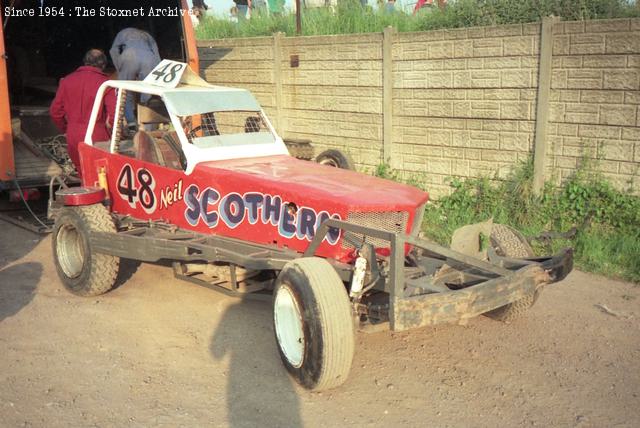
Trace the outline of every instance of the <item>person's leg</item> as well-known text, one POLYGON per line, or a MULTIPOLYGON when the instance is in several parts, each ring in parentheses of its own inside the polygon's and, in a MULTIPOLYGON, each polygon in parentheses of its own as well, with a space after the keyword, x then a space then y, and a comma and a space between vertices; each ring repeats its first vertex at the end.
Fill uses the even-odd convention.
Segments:
POLYGON ((237 17, 239 21, 242 21, 247 19, 247 15, 248 7, 247 5, 237 5, 237 17))
POLYGON ((134 110, 135 103, 134 98, 132 93, 128 92, 126 97, 124 114, 128 126, 136 123, 136 118, 134 110))
POLYGON ((65 136, 67 145, 67 152, 79 175, 81 175, 80 166, 80 159, 78 149, 79 140, 84 139, 84 135, 80 136, 81 132, 76 127, 72 125, 71 129, 67 129, 65 136))
MULTIPOLYGON (((118 71, 118 80, 137 80, 140 69, 140 65, 134 53, 131 49, 126 49, 121 56, 121 67, 118 71)), ((135 108, 135 101, 132 93, 127 93, 124 115, 128 125, 136 123, 135 108)))
MULTIPOLYGON (((137 75, 136 80, 144 80, 147 75, 149 75, 160 62, 160 59, 153 55, 151 51, 139 53, 140 64, 138 77, 137 75)), ((140 94, 140 103, 145 104, 148 102, 151 96, 148 94, 140 94)))

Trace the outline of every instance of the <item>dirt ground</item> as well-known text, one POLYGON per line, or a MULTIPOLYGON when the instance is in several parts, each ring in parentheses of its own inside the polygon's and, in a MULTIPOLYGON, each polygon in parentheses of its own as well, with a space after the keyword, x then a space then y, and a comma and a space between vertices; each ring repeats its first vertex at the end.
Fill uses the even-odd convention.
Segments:
POLYGON ((0 221, 0 426, 277 426, 566 426, 595 427, 640 426, 640 287, 579 272, 572 273, 564 282, 548 287, 527 316, 507 326, 480 316, 465 326, 444 326, 394 334, 387 332, 359 335, 350 379, 340 389, 312 394, 292 383, 279 360, 273 335, 269 304, 240 301, 174 278, 168 266, 126 263, 121 285, 111 293, 97 298, 77 298, 64 290, 54 271, 49 240, 0 221))

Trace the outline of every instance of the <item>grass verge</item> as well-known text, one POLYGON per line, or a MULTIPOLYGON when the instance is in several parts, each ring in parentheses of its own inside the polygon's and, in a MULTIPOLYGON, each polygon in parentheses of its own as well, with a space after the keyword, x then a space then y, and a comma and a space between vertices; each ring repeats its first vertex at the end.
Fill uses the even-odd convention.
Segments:
MULTIPOLYGON (((566 20, 607 19, 640 16, 640 9, 626 0, 459 0, 452 2, 442 9, 435 7, 424 9, 415 15, 400 12, 384 13, 384 8, 375 10, 370 7, 361 7, 359 0, 340 0, 335 10, 328 8, 305 9, 302 14, 302 35, 320 35, 380 32, 387 26, 392 26, 400 32, 433 30, 447 28, 454 28, 536 22, 545 16, 554 15, 566 20)), ((201 39, 212 39, 263 36, 269 36, 276 32, 282 32, 289 36, 295 36, 295 14, 274 15, 256 14, 249 20, 238 23, 209 16, 196 29, 197 37, 201 39)))

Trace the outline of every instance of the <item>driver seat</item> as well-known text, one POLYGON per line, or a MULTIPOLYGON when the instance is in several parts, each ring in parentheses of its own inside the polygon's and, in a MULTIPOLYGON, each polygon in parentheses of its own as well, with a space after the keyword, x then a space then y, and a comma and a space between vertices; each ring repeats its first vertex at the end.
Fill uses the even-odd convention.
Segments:
POLYGON ((158 155, 154 139, 150 134, 142 130, 136 132, 133 138, 133 147, 136 159, 156 164, 160 164, 158 155))

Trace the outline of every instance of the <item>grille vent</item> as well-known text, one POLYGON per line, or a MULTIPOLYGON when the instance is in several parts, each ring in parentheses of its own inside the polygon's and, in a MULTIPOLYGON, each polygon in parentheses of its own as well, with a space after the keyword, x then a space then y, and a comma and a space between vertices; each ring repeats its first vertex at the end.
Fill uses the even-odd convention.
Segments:
MULTIPOLYGON (((361 226, 369 227, 391 232, 402 234, 407 232, 408 212, 400 211, 387 211, 383 212, 350 212, 347 221, 361 226)), ((390 248, 390 243, 385 240, 367 236, 365 242, 371 244, 376 248, 390 248)), ((347 232, 345 236, 356 242, 362 242, 363 235, 347 232)), ((354 249, 354 246, 343 238, 342 247, 346 249, 354 249)))

